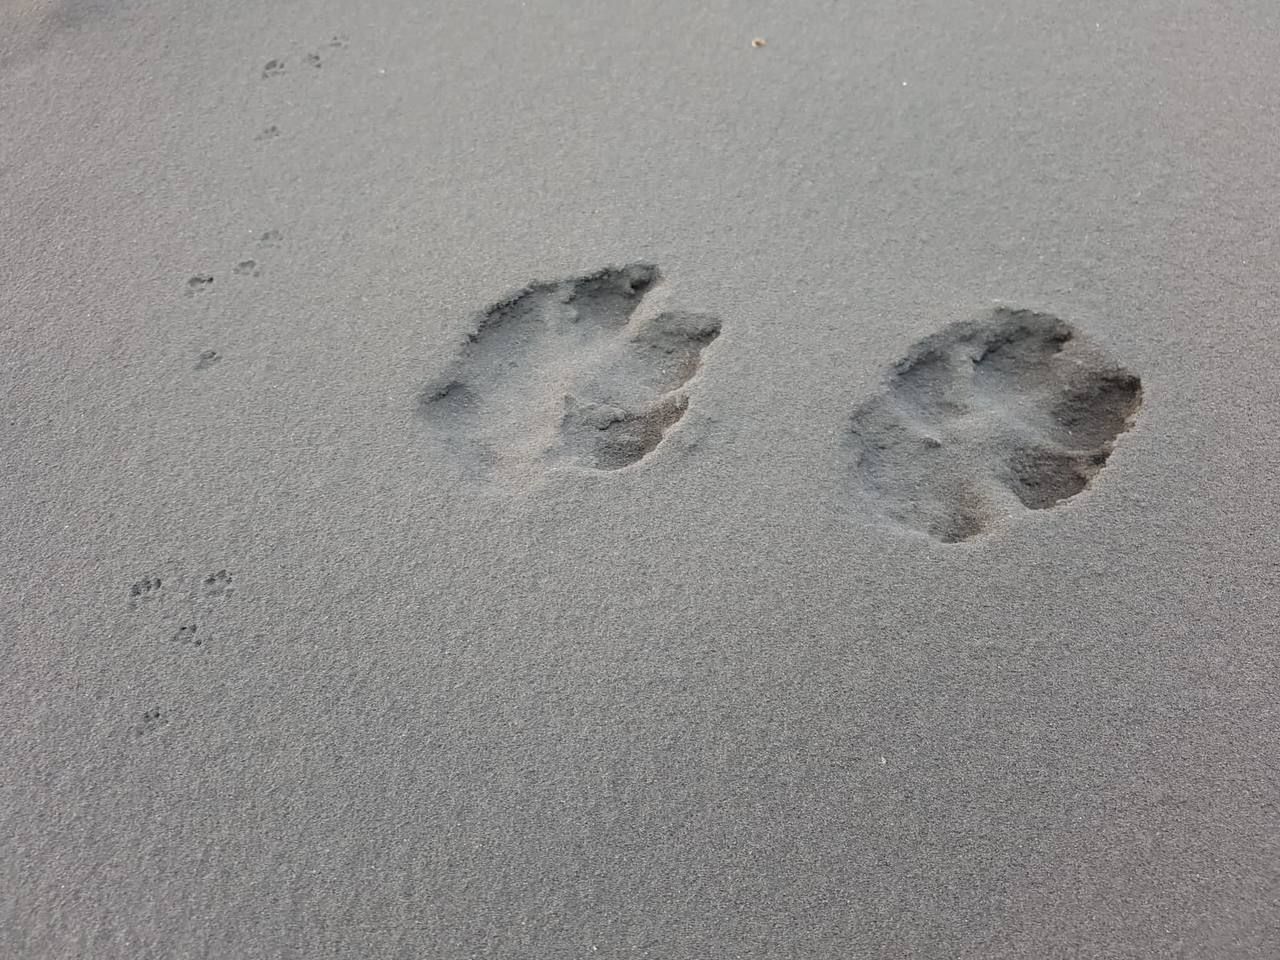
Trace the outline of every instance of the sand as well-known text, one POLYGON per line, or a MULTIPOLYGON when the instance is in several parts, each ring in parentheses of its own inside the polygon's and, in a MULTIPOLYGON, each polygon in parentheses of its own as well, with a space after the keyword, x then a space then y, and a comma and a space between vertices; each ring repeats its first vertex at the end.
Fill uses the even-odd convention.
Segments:
POLYGON ((10 580, 0 612, 0 955, 16 958, 1273 958, 1280 955, 1280 793, 1277 286, 1280 162, 1280 9, 1274 5, 932 0, 377 3, 17 0, 0 10, 0 561, 10 580), (1009 311, 1055 318, 1090 346, 1089 371, 1125 371, 1142 391, 1083 454, 1066 442, 1061 358, 1011 359, 1010 385, 907 391, 900 378, 927 343, 946 342, 949 369, 974 369, 1009 311), (855 413, 887 398, 946 406, 942 432, 919 437, 942 472, 859 430, 855 413), (1070 499, 1028 509, 1003 471, 1030 429, 1085 474, 1042 481, 1070 499), (633 263, 661 274, 624 310, 579 300, 584 278, 633 263), (930 528, 973 476, 1002 497, 973 525, 930 528), (523 288, 560 291, 500 337, 472 339, 523 288), (476 399, 433 420, 423 400, 460 369, 476 399), (705 318, 682 340, 642 337, 674 318, 705 318))

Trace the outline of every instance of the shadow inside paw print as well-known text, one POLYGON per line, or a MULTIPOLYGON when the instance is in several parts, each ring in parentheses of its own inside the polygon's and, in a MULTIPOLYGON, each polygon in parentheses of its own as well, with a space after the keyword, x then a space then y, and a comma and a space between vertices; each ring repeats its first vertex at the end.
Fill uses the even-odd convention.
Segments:
POLYGON ((442 438, 486 471, 495 463, 502 471, 576 466, 599 471, 616 471, 638 463, 655 451, 686 414, 691 399, 687 386, 702 367, 704 351, 720 335, 721 323, 715 316, 673 310, 641 317, 640 302, 660 281, 659 270, 652 264, 637 263, 553 281, 534 283, 488 308, 478 318, 451 366, 421 394, 420 411, 442 438))
POLYGON ((895 364, 882 392, 862 403, 851 420, 848 442, 861 499, 899 525, 948 544, 973 539, 1007 517, 1054 508, 1086 490, 1103 469, 1121 437, 1134 423, 1142 402, 1141 380, 1061 319, 1048 314, 1001 307, 979 321, 957 324, 917 344, 909 356, 895 364))

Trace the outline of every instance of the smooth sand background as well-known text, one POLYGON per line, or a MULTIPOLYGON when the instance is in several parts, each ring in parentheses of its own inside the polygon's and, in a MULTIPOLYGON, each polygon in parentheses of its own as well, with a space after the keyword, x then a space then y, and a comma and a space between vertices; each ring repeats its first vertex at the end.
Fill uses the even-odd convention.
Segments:
POLYGON ((9 957, 1273 958, 1280 954, 1280 792, 1277 289, 1280 167, 1280 8, 1271 2, 635 2, 16 2, 0 11, 0 561, 10 581, 1 610, 0 953, 9 957), (1000 301, 1063 315, 1144 379, 1144 410, 1089 492, 967 544, 945 545, 882 524, 851 497, 847 418, 914 341, 1000 301), (671 305, 723 319, 677 433, 635 470, 558 472, 513 490, 480 483, 426 436, 414 403, 483 307, 515 286, 642 258, 662 266, 671 305), (165 598, 129 609, 131 583, 160 576, 165 598), (202 578, 225 567, 235 578, 231 597, 203 597, 202 578), (199 621, 202 647, 170 639, 179 625, 199 621), (213 287, 187 297, 188 277, 209 273, 213 287))

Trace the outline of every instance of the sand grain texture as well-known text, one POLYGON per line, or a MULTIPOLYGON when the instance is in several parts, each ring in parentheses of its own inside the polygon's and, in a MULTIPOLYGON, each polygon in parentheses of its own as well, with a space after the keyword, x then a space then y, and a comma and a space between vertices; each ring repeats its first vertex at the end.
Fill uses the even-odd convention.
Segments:
POLYGON ((0 562, 10 579, 0 613, 0 956, 8 958, 883 958, 1272 960, 1280 954, 1280 796, 1277 287, 1280 162, 1280 11, 1268 4, 881 2, 351 4, 68 0, 0 6, 0 562))

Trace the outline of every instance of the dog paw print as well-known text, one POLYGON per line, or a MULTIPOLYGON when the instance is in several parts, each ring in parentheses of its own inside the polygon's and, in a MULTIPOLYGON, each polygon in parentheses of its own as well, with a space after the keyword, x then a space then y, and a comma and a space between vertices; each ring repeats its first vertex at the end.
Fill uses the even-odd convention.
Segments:
POLYGON ((265 63, 262 69, 262 78, 267 79, 282 75, 285 71, 285 63, 284 59, 274 58, 265 63))
POLYGON ((261 275, 261 270, 257 262, 252 259, 247 259, 237 263, 233 269, 233 273, 238 276, 244 276, 257 277, 261 275))
POLYGON ((1141 380, 1056 316, 1000 307, 982 321, 955 325, 919 343, 909 356, 895 365, 882 392, 861 405, 853 414, 848 437, 857 485, 867 505, 898 524, 949 544, 977 537, 1004 518, 1055 507, 1085 491, 1105 467, 1121 435, 1133 425, 1142 402, 1141 380))
POLYGON ((686 386, 701 368, 704 350, 720 335, 720 320, 710 315, 668 311, 642 319, 636 314, 643 298, 660 280, 659 270, 651 264, 632 264, 556 281, 535 283, 485 310, 478 318, 451 367, 421 397, 421 412, 446 441, 486 471, 494 467, 521 469, 572 465, 599 471, 615 471, 638 463, 655 451, 685 415, 691 402, 686 386))

